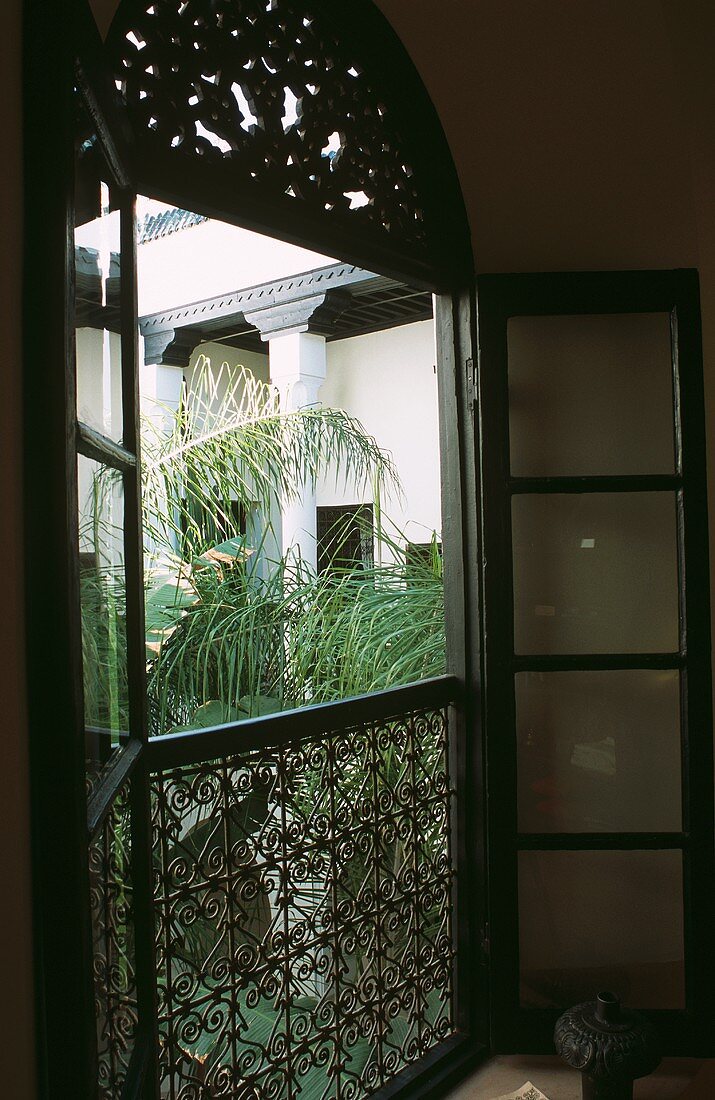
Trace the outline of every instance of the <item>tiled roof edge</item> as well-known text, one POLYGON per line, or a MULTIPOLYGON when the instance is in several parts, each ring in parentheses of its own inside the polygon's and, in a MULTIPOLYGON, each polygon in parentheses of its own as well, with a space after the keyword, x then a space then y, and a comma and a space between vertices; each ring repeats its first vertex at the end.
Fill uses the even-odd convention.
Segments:
POLYGON ((206 217, 186 210, 176 208, 156 214, 148 214, 140 222, 138 228, 138 245, 153 241, 209 220, 206 217))

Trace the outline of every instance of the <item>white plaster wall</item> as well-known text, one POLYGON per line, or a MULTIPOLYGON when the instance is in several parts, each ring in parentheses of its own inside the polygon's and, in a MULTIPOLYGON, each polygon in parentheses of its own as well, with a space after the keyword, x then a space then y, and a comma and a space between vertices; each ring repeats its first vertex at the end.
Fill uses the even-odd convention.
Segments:
MULTIPOLYGON (((402 495, 392 492, 381 503, 389 537, 399 542, 428 542, 433 532, 441 530, 437 404, 433 322, 425 321, 327 344, 327 377, 318 394, 320 405, 342 409, 357 418, 383 449, 389 452, 397 468, 403 490, 402 495)), ((269 359, 266 354, 244 351, 214 342, 198 346, 184 375, 190 386, 201 354, 210 357, 213 373, 218 374, 217 399, 224 393, 231 372, 242 364, 263 381, 269 381, 269 359), (220 368, 226 362, 230 371, 222 375, 220 368)), ((317 506, 375 502, 371 485, 359 490, 331 468, 317 483, 316 496, 317 506)))
POLYGON ((202 355, 210 359, 213 373, 219 373, 219 384, 217 388, 217 396, 223 396, 230 377, 242 366, 250 370, 257 379, 267 383, 269 379, 268 354, 255 352, 231 347, 227 345, 213 342, 208 342, 198 346, 193 352, 188 366, 184 372, 187 383, 191 384, 197 368, 197 362, 202 355), (229 370, 221 375, 220 368, 224 363, 229 370))
MULTIPOLYGON (((77 404, 78 418, 90 426, 119 442, 122 438, 121 359, 121 342, 118 334, 98 329, 83 328, 76 331, 77 404)), ((93 476, 99 465, 82 458, 78 463, 78 494, 81 540, 80 550, 93 551, 95 545, 85 525, 91 517, 93 476)), ((119 500, 119 493, 114 496, 119 500)))
MULTIPOLYGON (((409 542, 428 542, 433 531, 441 530, 437 392, 433 321, 424 321, 379 332, 328 343, 327 376, 318 397, 323 405, 341 408, 359 419, 367 431, 390 453, 399 473, 404 495, 402 499, 392 492, 382 503, 384 514, 409 542)), ((318 482, 317 501, 319 506, 373 502, 370 488, 358 495, 331 471, 318 482)))
POLYGON ((99 329, 83 328, 76 332, 77 404, 78 418, 116 441, 121 441, 122 435, 121 360, 121 342, 118 334, 99 329))
MULTIPOLYGON (((142 244, 138 250, 138 290, 140 315, 153 313, 265 282, 284 276, 300 273, 335 262, 328 257, 218 221, 208 221, 142 244)), ((167 208, 151 202, 151 210, 167 208)))

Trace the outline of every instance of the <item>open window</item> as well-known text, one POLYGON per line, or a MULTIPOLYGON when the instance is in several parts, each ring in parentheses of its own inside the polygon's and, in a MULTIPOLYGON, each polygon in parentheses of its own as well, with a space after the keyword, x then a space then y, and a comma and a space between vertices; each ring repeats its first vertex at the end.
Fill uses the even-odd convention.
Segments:
MULTIPOLYGON (((215 218, 335 257, 369 285, 355 308, 366 318, 385 310, 385 293, 404 282, 421 301, 440 293, 440 436, 447 441, 459 354, 448 318, 471 265, 457 180, 432 106, 404 52, 375 8, 353 11, 316 2, 310 13, 286 3, 204 6, 122 3, 106 47, 100 47, 86 5, 78 0, 70 20, 32 19, 31 70, 38 76, 33 118, 54 119, 61 187, 42 186, 42 156, 31 162, 37 192, 30 224, 39 242, 43 223, 72 229, 42 242, 53 258, 38 285, 55 323, 28 334, 28 420, 46 428, 50 476, 35 455, 28 465, 28 498, 51 495, 54 527, 28 508, 29 544, 53 561, 45 580, 30 593, 36 840, 42 995, 43 1067, 49 1096, 84 1095, 104 1098, 277 1095, 412 1095, 450 1079, 485 1050, 483 968, 474 984, 469 944, 465 883, 479 895, 464 806, 465 761, 478 754, 478 736, 466 747, 464 680, 466 664, 460 451, 442 463, 448 615, 446 673, 319 705, 316 692, 291 711, 216 712, 154 737, 144 681, 154 659, 146 646, 142 585, 143 530, 139 480, 147 464, 138 429, 140 373, 197 335, 177 318, 154 319, 141 332, 154 357, 138 362, 135 198, 137 191, 169 206, 195 228, 215 218), (63 657, 46 680, 42 601, 54 611, 53 635, 63 657), (47 682, 56 690, 55 723, 47 732, 41 697, 47 682), (73 132, 83 174, 76 190, 69 167, 73 132), (65 991, 80 981, 82 994, 68 1007, 65 991), (58 66, 42 68, 50 41, 58 66), (56 897, 68 918, 56 923, 56 897), (443 208, 445 181, 454 189, 443 208)), ((310 293, 287 295, 285 288, 241 304, 249 325, 258 318, 268 334, 293 309, 294 330, 333 314, 329 273, 317 271, 310 293)), ((228 493, 222 513, 173 516, 178 547, 195 535, 211 543, 225 521, 248 539, 253 518, 228 493)), ((275 653, 287 664, 295 657, 278 622, 275 653)), ((413 598, 400 560, 395 592, 413 598)), ((224 580, 234 565, 215 558, 208 567, 224 580)), ((177 496, 178 513, 190 487, 187 477, 177 496)), ((233 307, 215 304, 214 324, 233 307)))
POLYGON ((707 915, 713 880, 713 823, 710 628, 701 346, 697 273, 690 271, 488 276, 478 279, 480 336, 484 534, 485 693, 489 734, 491 940, 494 1036, 497 1049, 524 1052, 550 1049, 554 1020, 570 1004, 591 999, 598 989, 613 989, 627 1005, 652 1012, 671 1053, 701 1053, 710 1041, 698 1023, 708 1004, 712 964, 707 915))
MULTIPOLYGON (((545 1052, 557 1012, 605 979, 637 1007, 654 1011, 672 1037, 672 1053, 703 1052, 711 953, 706 924, 713 873, 707 551, 697 282, 689 272, 474 278, 459 184, 433 106, 401 46, 373 4, 223 3, 123 0, 105 47, 82 0, 71 14, 28 4, 28 248, 44 258, 26 276, 28 618, 41 1069, 47 1097, 280 1097, 434 1096, 491 1049, 545 1052), (154 405, 170 407, 180 448, 198 422, 187 416, 199 349, 214 340, 294 340, 351 315, 366 339, 385 312, 423 309, 431 298, 435 317, 441 505, 440 537, 407 537, 393 569, 398 598, 412 601, 428 575, 445 652, 444 672, 343 698, 319 699, 312 664, 290 709, 254 690, 237 693, 228 708, 212 708, 219 652, 232 663, 232 631, 215 629, 192 672, 210 691, 184 722, 147 713, 146 677, 169 629, 192 619, 196 584, 144 609, 143 559, 149 533, 141 507, 140 373, 154 366, 154 405), (328 262, 142 315, 143 361, 138 352, 136 193, 163 207, 142 223, 138 238, 200 232, 216 221, 320 254, 328 262), (622 921, 613 917, 621 883, 629 890, 622 921), (179 372, 169 402, 160 368, 179 372)), ((175 483, 174 550, 208 556, 204 581, 240 585, 246 578, 235 544, 252 539, 265 518, 261 495, 228 487, 217 510, 193 501, 188 466, 175 483)), ((366 507, 372 507, 373 540, 380 523, 378 494, 310 502, 316 570, 319 527, 326 559, 367 563, 366 507), (351 506, 347 536, 332 540, 316 509, 351 506)), ((285 586, 274 604, 270 667, 293 672, 285 586)), ((346 569, 352 585, 367 588, 362 570, 346 569)))

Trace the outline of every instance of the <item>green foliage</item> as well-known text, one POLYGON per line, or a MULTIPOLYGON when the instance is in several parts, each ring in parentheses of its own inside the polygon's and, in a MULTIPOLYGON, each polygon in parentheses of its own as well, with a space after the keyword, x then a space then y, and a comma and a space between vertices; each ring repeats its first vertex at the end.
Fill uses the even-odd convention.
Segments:
POLYGON ((123 530, 118 520, 118 505, 121 495, 121 481, 116 471, 100 467, 91 482, 89 508, 80 521, 79 540, 82 552, 80 562, 80 590, 85 724, 90 727, 117 732, 128 730, 128 696, 126 646, 126 593, 123 563, 123 530))
POLYGON ((203 358, 168 435, 148 427, 144 450, 144 518, 154 561, 162 561, 147 594, 147 631, 150 711, 154 733, 196 727, 208 713, 226 721, 381 689, 441 673, 444 669, 444 637, 441 562, 435 538, 429 558, 405 569, 403 542, 387 536, 379 503, 387 486, 399 492, 399 482, 391 459, 355 420, 342 411, 316 407, 282 415, 278 410, 274 391, 241 367, 233 376, 225 366, 213 373, 209 360, 203 358), (306 482, 314 481, 329 464, 358 489, 371 486, 378 528, 376 563, 335 569, 318 577, 297 559, 269 561, 270 510, 300 492, 306 482), (262 533, 251 532, 256 546, 237 527, 249 508, 262 514, 262 533))
POLYGON ((194 371, 190 390, 186 390, 169 431, 147 419, 142 432, 144 529, 160 557, 173 547, 181 547, 181 556, 189 562, 221 542, 237 535, 236 504, 259 509, 267 527, 272 506, 294 498, 331 463, 359 490, 372 485, 378 493, 388 485, 396 487, 400 483, 391 459, 364 430, 358 421, 341 410, 312 406, 288 413, 279 411, 276 392, 243 367, 230 371, 226 364, 212 371, 210 360, 201 356, 194 371))
POLYGON ((407 584, 404 565, 394 561, 401 548, 381 534, 383 564, 366 569, 347 569, 315 578, 301 595, 301 613, 293 618, 286 695, 290 705, 328 701, 408 683, 444 672, 445 646, 441 561, 418 566, 407 584))
POLYGON ((155 732, 163 732, 171 728, 191 726, 199 709, 215 700, 224 709, 221 721, 232 720, 225 716, 248 717, 266 712, 266 699, 281 699, 285 660, 283 572, 279 570, 264 583, 240 562, 232 566, 215 566, 197 560, 190 572, 196 598, 181 613, 150 666, 148 686, 151 713, 155 732))
POLYGON ((281 709, 334 700, 410 682, 443 673, 445 648, 442 581, 439 572, 426 563, 405 582, 405 567, 394 563, 318 576, 294 563, 275 562, 265 580, 239 559, 231 566, 195 565, 191 575, 196 597, 185 603, 174 626, 151 665, 149 685, 155 732, 199 724, 190 716, 213 699, 236 717, 221 717, 223 722, 281 709))
MULTIPOLYGON (((403 539, 387 537, 380 503, 386 488, 400 487, 391 459, 352 417, 339 410, 312 408, 281 415, 273 391, 242 369, 232 376, 225 367, 214 373, 205 359, 167 434, 149 423, 143 438, 144 525, 147 536, 146 646, 151 733, 158 734, 213 726, 403 684, 443 672, 445 649, 441 559, 435 534, 429 555, 406 566, 403 539), (370 487, 377 526, 375 556, 317 575, 296 558, 270 560, 270 512, 330 466, 360 491, 370 487), (258 531, 243 532, 241 519, 251 508, 259 515, 258 531)), ((98 724, 125 721, 126 675, 122 570, 111 559, 118 535, 108 522, 104 504, 113 490, 106 470, 95 478, 93 509, 83 536, 95 559, 83 580, 83 636, 85 647, 85 693, 98 724)), ((186 926, 173 948, 175 971, 196 977, 198 1007, 210 1008, 213 1027, 199 1031, 196 1041, 183 1040, 184 1053, 207 1073, 227 1063, 233 1047, 227 1036, 235 1021, 220 984, 212 984, 208 963, 221 944, 215 918, 202 916, 186 926)), ((226 846, 236 849, 269 821, 272 813, 269 777, 233 805, 224 823, 226 846)), ((251 988, 237 993, 240 1040, 266 1046, 283 1019, 283 1008, 251 988)), ((200 864, 217 828, 209 807, 188 812, 180 834, 167 839, 175 856, 200 864)), ((314 813, 330 814, 330 793, 319 770, 307 769, 292 791, 286 813, 307 819, 314 813)), ((232 935, 261 937, 271 916, 259 866, 255 868, 255 904, 232 935)), ((388 791, 398 788, 409 765, 402 748, 386 747, 378 778, 388 791)), ((357 757, 343 767, 341 798, 359 797, 369 763, 357 757)), ((341 868, 341 891, 355 899, 367 869, 358 851, 341 868)), ((300 1078, 301 1097, 323 1097, 329 1084, 326 1066, 307 1066, 300 1078)), ((370 1038, 360 1036, 351 1049, 347 1071, 357 1077, 376 1055, 370 1038)), ((439 822, 426 826, 421 842, 435 852, 443 842, 439 822)), ((369 974, 375 960, 360 948, 352 961, 356 978, 369 974)), ((406 855, 397 836, 384 854, 388 864, 399 869, 406 855)), ((407 1020, 400 1016, 390 1022, 391 1041, 398 1045, 406 1038, 407 1020)), ((313 1016, 318 1003, 308 998, 292 1008, 294 1016, 313 1016)), ((436 746, 425 744, 420 763, 429 772, 436 746)), ((390 949, 397 963, 404 946, 397 934, 390 949)), ((424 913, 425 928, 433 935, 432 914, 424 913)))

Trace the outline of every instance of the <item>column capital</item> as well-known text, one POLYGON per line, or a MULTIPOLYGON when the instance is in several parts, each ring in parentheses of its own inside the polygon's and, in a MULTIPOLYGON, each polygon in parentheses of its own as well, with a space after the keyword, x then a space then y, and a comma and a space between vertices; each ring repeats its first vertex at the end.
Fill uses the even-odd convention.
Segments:
POLYGON ((184 327, 182 328, 172 328, 156 332, 144 333, 145 346, 144 361, 147 366, 152 364, 185 368, 188 367, 193 350, 203 341, 199 329, 184 327))
POLYGON ((333 322, 351 303, 351 294, 339 289, 332 289, 293 301, 270 305, 244 313, 245 319, 259 330, 261 338, 265 341, 281 336, 297 333, 308 333, 327 336, 333 332, 333 322))

